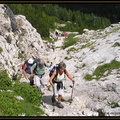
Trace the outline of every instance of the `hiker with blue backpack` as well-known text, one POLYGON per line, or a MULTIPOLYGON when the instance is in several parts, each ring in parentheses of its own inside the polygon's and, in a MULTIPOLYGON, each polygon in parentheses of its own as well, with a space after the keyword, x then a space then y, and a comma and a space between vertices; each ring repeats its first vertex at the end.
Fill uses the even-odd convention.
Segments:
POLYGON ((50 74, 50 78, 49 81, 53 88, 53 92, 52 101, 54 103, 56 103, 59 108, 64 108, 64 107, 61 103, 62 95, 63 97, 64 88, 64 84, 63 83, 65 74, 73 83, 74 85, 75 81, 76 80, 73 80, 72 76, 69 74, 66 68, 66 65, 63 61, 61 62, 54 67, 52 66, 54 69, 52 74, 50 74))
POLYGON ((33 83, 33 77, 31 75, 30 69, 32 66, 34 61, 35 60, 31 58, 28 60, 26 60, 22 66, 22 72, 24 76, 24 77, 26 80, 26 82, 30 82, 30 85, 34 84, 33 83))
POLYGON ((32 76, 34 76, 34 87, 37 87, 39 91, 43 94, 44 94, 45 80, 44 82, 45 78, 44 76, 45 74, 45 67, 49 67, 52 66, 48 64, 42 59, 38 59, 36 63, 34 63, 30 69, 32 76))
POLYGON ((53 43, 51 43, 51 48, 53 49, 53 53, 55 50, 55 44, 53 43))

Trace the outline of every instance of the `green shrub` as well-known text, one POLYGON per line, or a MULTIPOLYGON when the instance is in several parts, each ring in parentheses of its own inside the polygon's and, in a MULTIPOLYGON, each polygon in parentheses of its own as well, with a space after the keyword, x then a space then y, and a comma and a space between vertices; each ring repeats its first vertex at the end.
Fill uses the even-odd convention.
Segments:
POLYGON ((87 74, 85 77, 86 80, 91 81, 92 79, 92 75, 87 74))
POLYGON ((7 87, 11 87, 12 86, 12 82, 8 75, 6 71, 0 71, 0 89, 7 89, 7 87))
POLYGON ((21 109, 20 105, 21 101, 17 101, 15 97, 14 98, 14 94, 6 92, 7 91, 2 91, 4 92, 0 92, 0 109, 1 113, 0 113, 3 117, 3 115, 6 116, 15 116, 19 114, 20 113, 21 113, 23 112, 19 109, 21 109))
POLYGON ((19 51, 18 55, 18 59, 23 58, 21 59, 25 59, 25 58, 19 51))
POLYGON ((41 108, 35 107, 35 105, 30 103, 23 100, 19 100, 14 96, 17 96, 15 92, 10 93, 5 91, 1 92, 0 93, 0 116, 19 116, 23 114, 25 114, 25 116, 39 116, 43 114, 44 112, 40 109, 41 108))
POLYGON ((19 81, 17 80, 13 82, 16 84, 12 84, 12 82, 8 75, 6 71, 0 71, 0 102, 0 116, 21 116, 23 113, 26 116, 40 116, 44 114, 44 111, 39 108, 41 104, 42 96, 38 90, 37 88, 33 88, 28 84, 23 83, 19 83, 19 81), (15 97, 17 96, 21 96, 23 99, 24 100, 19 100, 15 97), (12 91, 7 91, 10 90, 12 91))
POLYGON ((38 90, 39 89, 35 88, 34 89, 28 84, 21 84, 17 83, 19 84, 15 84, 13 90, 14 88, 14 90, 17 94, 21 96, 27 101, 31 103, 34 103, 35 105, 39 105, 42 98, 42 96, 38 90))

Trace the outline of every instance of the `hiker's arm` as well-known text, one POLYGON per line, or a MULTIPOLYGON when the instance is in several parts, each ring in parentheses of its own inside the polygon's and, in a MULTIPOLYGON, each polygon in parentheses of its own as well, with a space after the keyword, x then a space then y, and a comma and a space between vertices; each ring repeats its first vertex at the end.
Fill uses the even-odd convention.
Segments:
POLYGON ((65 73, 70 80, 74 83, 75 83, 75 80, 73 80, 72 76, 69 74, 67 70, 65 70, 65 73))
POLYGON ((47 67, 51 67, 52 63, 51 61, 51 64, 45 63, 46 68, 47 67))
POLYGON ((30 70, 31 76, 34 76, 33 69, 31 67, 30 70))
POLYGON ((55 78, 56 72, 55 70, 52 75, 49 80, 49 81, 52 86, 53 87, 54 87, 53 80, 54 76, 55 78))
POLYGON ((34 72, 33 72, 36 67, 36 62, 35 65, 34 63, 30 69, 31 75, 32 76, 34 76, 34 72))
POLYGON ((25 78, 28 79, 28 77, 25 70, 26 70, 27 66, 26 64, 25 64, 22 70, 22 72, 25 78))

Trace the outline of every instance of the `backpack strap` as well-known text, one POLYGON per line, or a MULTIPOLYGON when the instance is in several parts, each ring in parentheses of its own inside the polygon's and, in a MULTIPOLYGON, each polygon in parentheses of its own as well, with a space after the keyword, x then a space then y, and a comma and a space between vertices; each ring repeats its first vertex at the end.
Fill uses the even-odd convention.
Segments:
POLYGON ((35 73, 36 69, 38 65, 37 61, 35 64, 34 62, 35 66, 33 73, 35 73))
POLYGON ((59 67, 56 67, 56 72, 55 79, 57 77, 58 73, 58 71, 59 67))

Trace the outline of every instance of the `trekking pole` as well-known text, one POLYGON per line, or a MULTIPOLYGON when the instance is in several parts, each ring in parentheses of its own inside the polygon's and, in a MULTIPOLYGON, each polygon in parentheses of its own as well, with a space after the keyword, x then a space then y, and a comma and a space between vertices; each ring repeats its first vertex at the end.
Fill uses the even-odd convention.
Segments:
POLYGON ((73 99, 72 100, 73 95, 74 83, 73 84, 71 96, 70 105, 72 103, 73 99))
POLYGON ((53 90, 52 102, 53 106, 53 113, 55 110, 55 98, 54 94, 55 96, 55 91, 53 90))
POLYGON ((55 99, 52 95, 52 99, 53 109, 53 113, 55 110, 55 99))

